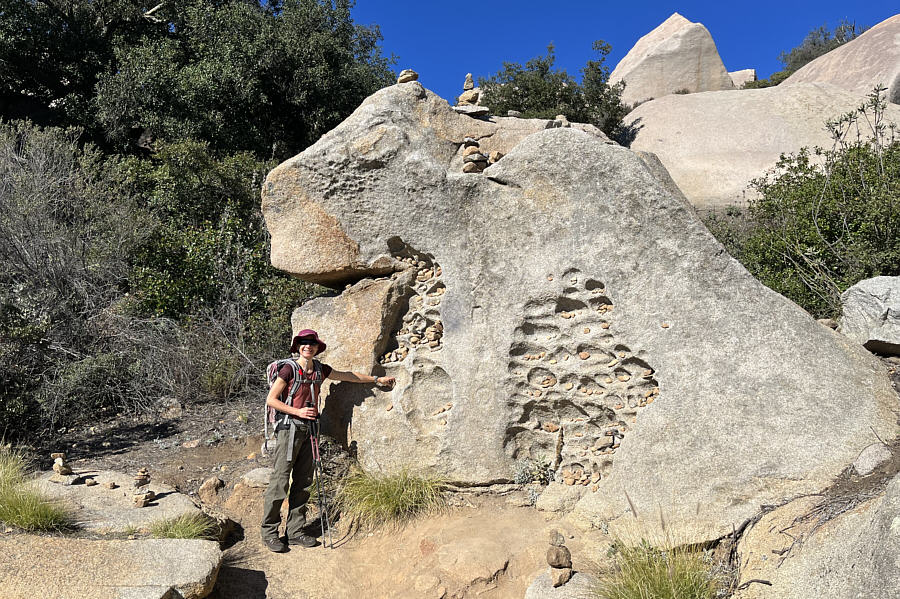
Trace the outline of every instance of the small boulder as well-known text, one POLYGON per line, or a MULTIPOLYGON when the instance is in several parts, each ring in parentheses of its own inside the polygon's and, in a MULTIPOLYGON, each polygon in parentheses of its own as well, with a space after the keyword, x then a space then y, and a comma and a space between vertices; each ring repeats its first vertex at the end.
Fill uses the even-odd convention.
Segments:
POLYGON ((546 556, 547 562, 552 568, 572 568, 571 554, 568 548, 564 545, 560 546, 551 545, 548 549, 546 556))
POLYGON ((900 354, 900 277, 879 276, 861 281, 848 289, 841 296, 843 307, 840 327, 839 331, 872 352, 896 355, 900 354))
POLYGON ((464 83, 463 88, 466 91, 474 89, 474 82, 473 77, 471 73, 467 73, 464 83))
POLYGON ((457 102, 461 105, 474 105, 478 100, 479 96, 479 92, 477 89, 465 90, 459 97, 457 102))
POLYGON ((552 585, 554 588, 559 587, 567 583, 572 577, 574 572, 573 572, 572 568, 551 568, 550 573, 552 585))
POLYGON ((241 477, 241 482, 247 486, 253 488, 266 488, 273 471, 272 467, 263 467, 254 469, 248 472, 241 477))
POLYGON ((215 503, 219 492, 223 488, 225 483, 219 478, 214 476, 207 479, 200 487, 198 491, 198 495, 202 503, 215 503))
POLYGON ((879 466, 891 458, 893 454, 887 446, 880 442, 870 445, 864 449, 853 463, 853 468, 858 475, 865 476, 873 472, 879 466))

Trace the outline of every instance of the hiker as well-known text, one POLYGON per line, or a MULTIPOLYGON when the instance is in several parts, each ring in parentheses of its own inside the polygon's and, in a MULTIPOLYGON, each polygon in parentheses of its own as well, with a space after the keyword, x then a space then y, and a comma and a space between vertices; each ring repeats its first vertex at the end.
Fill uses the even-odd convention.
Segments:
POLYGON ((287 544, 308 547, 317 546, 317 540, 303 531, 306 524, 306 505, 310 495, 307 490, 313 479, 314 464, 310 437, 311 425, 318 417, 318 401, 321 385, 324 379, 358 383, 371 383, 393 389, 395 378, 339 371, 313 358, 327 348, 314 330, 304 329, 293 337, 290 349, 300 380, 308 383, 297 386, 293 399, 288 397, 292 387, 295 369, 288 360, 280 368, 267 396, 266 405, 276 410, 277 419, 273 471, 264 497, 263 516, 261 531, 263 540, 267 548, 274 552, 287 552, 287 544), (281 506, 287 496, 289 507, 286 524, 287 543, 278 535, 281 506))

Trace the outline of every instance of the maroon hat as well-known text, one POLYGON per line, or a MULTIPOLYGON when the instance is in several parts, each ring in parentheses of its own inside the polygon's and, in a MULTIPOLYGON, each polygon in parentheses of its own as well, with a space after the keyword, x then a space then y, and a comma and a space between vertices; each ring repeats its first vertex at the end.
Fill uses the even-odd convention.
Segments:
POLYGON ((327 346, 324 342, 320 340, 316 331, 309 329, 300 330, 294 337, 290 349, 291 353, 297 353, 301 340, 314 340, 318 345, 316 355, 325 351, 327 346))

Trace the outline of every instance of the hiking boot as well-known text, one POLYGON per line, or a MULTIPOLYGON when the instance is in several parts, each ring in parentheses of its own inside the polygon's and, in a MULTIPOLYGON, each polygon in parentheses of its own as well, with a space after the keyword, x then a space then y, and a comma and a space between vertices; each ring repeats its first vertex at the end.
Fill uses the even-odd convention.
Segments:
POLYGON ((288 543, 291 545, 298 545, 309 548, 310 547, 314 547, 318 545, 318 541, 316 537, 301 533, 301 534, 295 536, 288 539, 288 543))
POLYGON ((274 539, 265 539, 264 542, 265 546, 271 551, 277 553, 282 553, 287 551, 288 547, 286 543, 280 538, 276 538, 274 539))

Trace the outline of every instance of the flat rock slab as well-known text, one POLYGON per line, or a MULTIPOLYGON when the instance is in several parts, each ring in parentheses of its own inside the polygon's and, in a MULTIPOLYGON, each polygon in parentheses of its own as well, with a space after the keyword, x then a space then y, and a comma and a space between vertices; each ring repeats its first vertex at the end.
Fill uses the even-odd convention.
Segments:
POLYGON ((246 485, 253 488, 266 488, 274 469, 270 467, 262 467, 251 470, 241 477, 241 482, 246 485))
POLYGON ((157 496, 147 507, 136 508, 131 498, 135 492, 132 475, 112 471, 79 471, 75 473, 82 477, 82 482, 74 485, 64 485, 50 481, 53 473, 44 474, 35 480, 35 486, 52 498, 60 500, 74 509, 74 516, 78 526, 88 530, 104 533, 121 533, 130 529, 147 530, 152 522, 174 518, 187 514, 195 514, 201 511, 187 496, 176 491, 173 487, 153 482, 143 488, 152 490, 157 496), (92 478, 97 481, 98 485, 88 486, 83 483, 84 478, 92 478), (118 487, 109 490, 103 483, 114 482, 118 487))
POLYGON ((769 513, 749 530, 740 543, 741 584, 756 579, 768 580, 772 585, 748 584, 746 589, 735 594, 735 599, 882 599, 900 596, 900 578, 897 574, 900 566, 900 477, 895 477, 888 485, 884 494, 840 515, 813 531, 816 519, 802 518, 816 507, 817 498, 801 498, 769 513))
POLYGON ((595 579, 585 574, 576 572, 566 584, 558 587, 553 587, 550 572, 545 572, 536 578, 526 591, 525 599, 591 599, 598 596, 594 590, 597 584, 595 579))
POLYGON ((0 568, 0 587, 3 599, 69 599, 80 597, 95 599, 199 599, 207 596, 214 586, 223 554, 216 542, 201 540, 162 539, 119 541, 76 539, 21 534, 0 537, 0 554, 3 558, 0 568))

